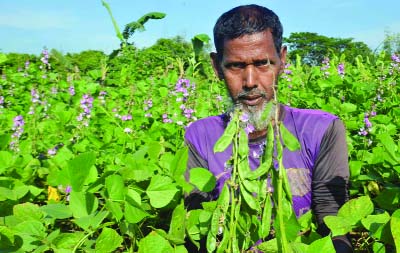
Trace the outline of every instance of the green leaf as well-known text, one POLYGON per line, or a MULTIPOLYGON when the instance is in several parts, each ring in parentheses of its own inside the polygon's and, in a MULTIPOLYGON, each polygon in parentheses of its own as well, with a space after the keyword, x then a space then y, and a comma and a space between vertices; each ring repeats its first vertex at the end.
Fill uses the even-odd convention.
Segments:
POLYGON ((156 232, 152 231, 145 237, 139 242, 139 248, 138 253, 147 253, 151 252, 158 253, 174 253, 174 250, 167 240, 156 232))
POLYGON ((25 235, 34 236, 39 239, 41 239, 45 238, 46 234, 45 230, 46 230, 42 222, 35 220, 28 220, 20 223, 16 225, 13 229, 17 234, 24 238, 25 235))
POLYGON ((160 208, 164 207, 170 203, 174 197, 177 192, 179 191, 175 184, 173 182, 169 177, 159 175, 155 175, 151 180, 149 185, 146 191, 147 195, 149 196, 151 205, 156 208, 160 208))
POLYGON ((167 97, 169 91, 168 88, 164 87, 159 87, 159 90, 158 91, 161 98, 163 98, 167 97))
POLYGON ((7 151, 0 151, 0 162, 1 160, 0 167, 0 174, 3 174, 7 168, 11 167, 13 165, 14 161, 14 160, 11 153, 7 151))
POLYGON ((170 229, 169 230, 168 235, 172 238, 180 240, 184 242, 185 236, 185 232, 186 210, 184 206, 183 201, 181 204, 177 205, 172 214, 170 225, 170 229))
POLYGON ((72 250, 79 242, 85 235, 83 232, 76 231, 72 233, 62 233, 55 238, 52 242, 55 245, 56 249, 65 249, 72 250))
POLYGON ((386 253, 386 248, 384 244, 377 241, 376 240, 373 244, 372 249, 373 247, 373 252, 376 253, 386 253))
POLYGON ((97 210, 98 204, 98 200, 95 196, 95 195, 91 193, 79 192, 75 192, 73 189, 70 194, 70 208, 72 211, 74 217, 77 218, 83 217, 87 216, 91 214, 96 210, 97 210))
POLYGON ((318 253, 322 252, 327 253, 336 253, 336 251, 332 242, 332 239, 329 237, 331 236, 326 236, 311 243, 308 248, 307 253, 318 253))
POLYGON ((24 221, 31 220, 35 220, 39 221, 43 218, 43 213, 41 209, 40 209, 38 205, 28 202, 22 204, 18 204, 13 207, 13 212, 14 216, 24 221))
POLYGON ((90 215, 83 217, 75 219, 75 223, 79 226, 85 230, 87 230, 91 231, 95 230, 100 226, 103 221, 109 214, 109 212, 107 211, 99 211, 101 212, 97 212, 93 213, 90 215))
POLYGON ((191 168, 189 172, 189 182, 196 186, 199 190, 204 192, 208 192, 212 191, 215 187, 216 183, 216 179, 214 175, 208 170, 204 168, 191 168))
POLYGON ((95 248, 96 252, 112 252, 120 246, 123 240, 123 238, 114 230, 110 228, 104 227, 106 228, 103 228, 101 233, 97 239, 95 248))
POLYGON ((396 154, 397 147, 392 137, 386 132, 385 133, 379 134, 378 137, 381 143, 384 147, 387 153, 392 160, 390 160, 388 161, 394 165, 400 163, 400 159, 396 154))
POLYGON ((109 176, 105 178, 105 184, 109 198, 112 200, 124 200, 125 190, 124 180, 121 175, 114 174, 109 176))
POLYGON ((361 219, 372 213, 374 209, 373 203, 372 202, 368 196, 361 196, 361 197, 354 199, 352 199, 347 202, 340 208, 338 212, 338 216, 345 218, 348 222, 349 221, 351 225, 356 225, 359 221, 360 223, 361 219))
POLYGON ((108 200, 106 200, 106 207, 112 214, 117 221, 119 221, 121 220, 123 216, 123 212, 121 207, 121 203, 119 202, 115 202, 108 200))
POLYGON ((95 153, 91 152, 87 153, 84 153, 69 161, 68 163, 68 167, 69 177, 71 181, 71 186, 73 190, 77 192, 81 191, 86 179, 88 176, 90 172, 91 167, 95 164, 96 157, 95 153))
POLYGON ((281 136, 282 137, 284 146, 290 150, 292 152, 300 149, 301 147, 299 142, 295 136, 287 129, 285 125, 282 122, 279 124, 280 128, 281 136))
POLYGON ((135 224, 141 221, 146 217, 150 216, 149 214, 140 207, 135 205, 133 205, 127 202, 125 202, 125 213, 124 211, 125 219, 129 222, 135 224))
POLYGON ((351 231, 352 231, 352 221, 346 218, 338 216, 325 216, 324 219, 324 221, 327 226, 332 232, 332 236, 335 236, 344 235, 351 231))
POLYGON ((172 162, 170 170, 175 179, 176 179, 184 175, 184 173, 186 169, 188 158, 188 147, 186 146, 183 148, 179 149, 176 153, 172 162))
POLYGON ((397 252, 400 250, 400 213, 400 209, 397 209, 392 215, 390 222, 390 226, 393 238, 397 252))
POLYGON ((64 204, 58 203, 56 204, 48 204, 40 207, 40 209, 44 212, 49 216, 56 219, 66 219, 72 217, 72 212, 69 207, 64 204))
POLYGON ((374 215, 369 215, 361 220, 362 225, 372 234, 374 238, 379 239, 381 238, 383 227, 384 229, 385 224, 389 222, 390 220, 390 216, 387 212, 383 212, 385 213, 374 215))
POLYGON ((349 103, 344 103, 340 104, 340 112, 344 114, 347 114, 353 112, 357 110, 357 106, 355 104, 349 103))
POLYGON ((264 252, 273 253, 279 253, 278 245, 277 240, 276 238, 269 240, 258 245, 257 248, 262 251, 264 252))
POLYGON ((106 1, 102 0, 102 4, 107 10, 110 16, 110 17, 112 20, 113 25, 117 36, 123 44, 125 42, 124 38, 120 31, 117 23, 112 14, 111 8, 110 7, 106 1))

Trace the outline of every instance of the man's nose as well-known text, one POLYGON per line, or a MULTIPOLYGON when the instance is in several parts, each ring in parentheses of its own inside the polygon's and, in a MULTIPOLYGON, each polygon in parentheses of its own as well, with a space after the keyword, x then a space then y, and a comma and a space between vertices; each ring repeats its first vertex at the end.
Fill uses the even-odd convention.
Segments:
POLYGON ((243 84, 244 88, 250 89, 258 87, 257 86, 257 81, 258 83, 257 76, 257 71, 254 66, 253 64, 249 64, 244 68, 243 75, 243 84))

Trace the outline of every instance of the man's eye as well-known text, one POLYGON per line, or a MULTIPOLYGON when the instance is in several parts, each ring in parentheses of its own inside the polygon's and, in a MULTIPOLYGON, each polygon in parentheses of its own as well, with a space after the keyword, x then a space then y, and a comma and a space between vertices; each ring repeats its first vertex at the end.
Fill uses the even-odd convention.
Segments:
POLYGON ((244 69, 246 66, 246 64, 242 63, 230 63, 226 65, 226 68, 234 70, 244 69))
POLYGON ((254 62, 254 66, 257 67, 266 67, 271 65, 272 64, 271 61, 267 60, 262 60, 254 62))

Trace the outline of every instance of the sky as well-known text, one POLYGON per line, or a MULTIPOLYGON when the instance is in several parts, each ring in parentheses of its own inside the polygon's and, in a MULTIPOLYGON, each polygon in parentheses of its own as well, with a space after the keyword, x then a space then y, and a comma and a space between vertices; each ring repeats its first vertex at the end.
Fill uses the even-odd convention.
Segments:
MULTIPOLYGON (((136 32, 130 41, 139 47, 148 47, 155 43, 159 38, 171 38, 178 35, 183 37, 188 41, 197 34, 208 34, 212 40, 212 29, 219 16, 224 12, 238 5, 255 3, 267 7, 274 11, 280 18, 284 28, 284 36, 288 37, 292 32, 314 32, 325 36, 339 38, 354 38, 354 41, 361 41, 366 43, 373 51, 381 45, 385 37, 385 31, 392 33, 400 33, 400 0, 304 0, 300 1, 292 0, 141 0, 106 0, 121 31, 127 23, 135 21, 145 14, 152 12, 162 12, 166 14, 166 18, 159 20, 149 20, 145 25, 146 30, 142 32, 136 32)), ((116 35, 110 16, 100 0, 0 0, 0 52, 7 53, 11 52, 35 54, 39 55, 44 48, 57 50, 63 53, 76 53, 86 50, 100 50, 108 54, 119 47, 119 41, 116 35)))

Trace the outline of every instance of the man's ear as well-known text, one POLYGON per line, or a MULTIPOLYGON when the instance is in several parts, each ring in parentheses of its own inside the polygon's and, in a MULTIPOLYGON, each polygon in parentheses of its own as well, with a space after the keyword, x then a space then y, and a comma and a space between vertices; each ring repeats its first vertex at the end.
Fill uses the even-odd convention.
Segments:
POLYGON ((220 61, 219 62, 218 54, 214 52, 211 52, 210 55, 211 60, 213 68, 215 73, 221 81, 222 79, 223 81, 224 77, 220 61))
POLYGON ((280 71, 282 72, 284 70, 286 62, 287 52, 287 48, 286 46, 282 46, 281 48, 280 57, 281 62, 282 62, 280 71))

